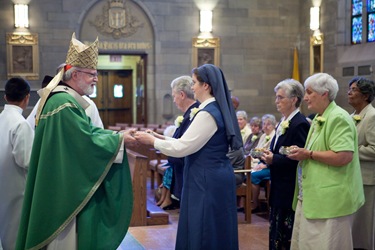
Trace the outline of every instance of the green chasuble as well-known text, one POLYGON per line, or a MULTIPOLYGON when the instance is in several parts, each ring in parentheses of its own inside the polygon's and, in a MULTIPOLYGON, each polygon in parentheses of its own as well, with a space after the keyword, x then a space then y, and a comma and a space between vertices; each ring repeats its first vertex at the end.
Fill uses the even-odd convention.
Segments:
POLYGON ((103 249, 107 250, 116 249, 120 244, 125 236, 131 219, 133 200, 130 172, 125 149, 122 164, 113 163, 121 145, 122 135, 109 130, 105 130, 92 126, 90 119, 80 105, 78 94, 72 95, 65 92, 59 92, 52 95, 48 100, 41 115, 40 120, 35 132, 35 138, 32 151, 19 232, 16 249, 39 249, 49 244, 76 216, 78 244, 78 249, 83 250, 103 249))

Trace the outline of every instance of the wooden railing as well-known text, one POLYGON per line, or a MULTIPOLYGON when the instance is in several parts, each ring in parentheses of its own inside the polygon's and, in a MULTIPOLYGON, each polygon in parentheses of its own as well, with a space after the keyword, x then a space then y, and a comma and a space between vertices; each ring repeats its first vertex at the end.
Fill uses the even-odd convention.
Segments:
POLYGON ((169 220, 169 214, 163 210, 159 207, 147 201, 147 175, 149 160, 148 162, 148 157, 127 148, 127 154, 132 181, 133 193, 133 211, 130 226, 162 225, 164 224, 168 224, 169 220))

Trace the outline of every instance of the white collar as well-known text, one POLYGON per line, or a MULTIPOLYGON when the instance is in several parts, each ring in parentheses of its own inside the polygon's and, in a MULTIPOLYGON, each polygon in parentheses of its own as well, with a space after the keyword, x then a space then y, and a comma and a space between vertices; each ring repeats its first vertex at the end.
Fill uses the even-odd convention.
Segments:
POLYGON ((293 119, 294 116, 299 112, 300 112, 300 109, 298 108, 296 109, 285 119, 285 117, 282 118, 280 122, 280 123, 285 120, 291 121, 289 120, 293 119))
POLYGON ((199 108, 202 109, 210 103, 216 101, 215 97, 212 97, 207 99, 199 105, 199 108))
POLYGON ((16 105, 10 104, 5 104, 4 106, 4 110, 6 109, 10 109, 14 110, 19 113, 21 114, 23 113, 23 109, 20 107, 16 105))

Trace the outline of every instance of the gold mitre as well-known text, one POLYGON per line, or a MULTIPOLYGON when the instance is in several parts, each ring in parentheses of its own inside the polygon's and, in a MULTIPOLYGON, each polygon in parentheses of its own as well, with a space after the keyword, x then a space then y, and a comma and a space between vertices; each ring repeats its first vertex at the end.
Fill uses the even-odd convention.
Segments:
POLYGON ((75 38, 75 33, 73 33, 66 59, 66 64, 75 67, 91 69, 97 69, 98 57, 98 38, 90 45, 89 46, 84 44, 75 38))

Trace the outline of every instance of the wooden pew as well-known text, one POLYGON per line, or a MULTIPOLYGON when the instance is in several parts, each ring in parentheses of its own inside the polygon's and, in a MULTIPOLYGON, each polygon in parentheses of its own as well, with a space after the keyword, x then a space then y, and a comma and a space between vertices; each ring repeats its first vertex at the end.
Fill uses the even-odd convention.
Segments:
POLYGON ((115 126, 117 126, 121 127, 122 130, 124 130, 129 127, 129 124, 127 123, 115 123, 115 126))
POLYGON ((245 223, 251 223, 251 197, 252 193, 251 176, 251 170, 252 158, 251 156, 247 156, 245 162, 245 164, 244 169, 240 170, 234 170, 234 173, 244 173, 246 176, 246 182, 244 183, 239 187, 237 187, 236 192, 236 196, 239 197, 243 197, 244 199, 245 223))
POLYGON ((148 157, 147 157, 129 149, 127 149, 127 155, 131 174, 133 191, 133 211, 130 226, 162 225, 164 224, 168 224, 169 220, 169 214, 165 211, 159 207, 147 201, 146 195, 147 189, 146 185, 147 179, 148 157))
POLYGON ((149 148, 149 153, 150 157, 149 166, 151 181, 151 189, 155 189, 155 177, 156 179, 156 188, 160 186, 162 183, 164 172, 163 173, 159 173, 159 167, 162 168, 161 166, 168 162, 167 160, 167 156, 163 154, 159 151, 153 148, 151 148, 150 150, 149 148))
POLYGON ((141 124, 133 123, 135 124, 130 124, 130 127, 137 128, 138 128, 139 131, 141 129, 139 128, 144 128, 145 126, 145 124, 141 124))
POLYGON ((120 128, 122 127, 118 126, 109 125, 107 128, 107 129, 116 131, 120 131, 122 129, 120 128))
POLYGON ((147 126, 146 127, 155 131, 156 131, 156 129, 160 128, 161 125, 159 124, 147 124, 147 126))
POLYGON ((147 200, 147 224, 148 226, 153 225, 167 225, 169 222, 169 213, 165 211, 155 204, 147 200))
POLYGON ((147 186, 146 188, 147 172, 148 159, 147 157, 128 149, 126 150, 131 174, 132 179, 133 195, 133 211, 130 226, 143 226, 147 225, 147 207, 146 198, 147 186))
POLYGON ((148 170, 150 171, 151 185, 151 189, 155 189, 155 178, 158 187, 161 184, 162 180, 161 176, 159 174, 158 176, 157 167, 160 163, 160 159, 166 159, 166 156, 162 155, 161 153, 157 154, 157 150, 155 149, 151 146, 140 144, 141 145, 133 146, 128 146, 127 148, 147 157, 148 157, 149 161, 148 170))

